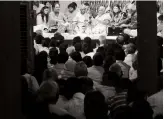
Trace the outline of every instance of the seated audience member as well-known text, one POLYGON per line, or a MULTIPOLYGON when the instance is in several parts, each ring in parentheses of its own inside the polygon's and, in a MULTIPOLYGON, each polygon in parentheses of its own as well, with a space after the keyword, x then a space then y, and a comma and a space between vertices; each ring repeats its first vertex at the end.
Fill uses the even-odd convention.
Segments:
POLYGON ((156 93, 147 98, 147 100, 152 108, 154 112, 153 115, 153 117, 155 117, 162 114, 163 116, 163 76, 161 76, 158 78, 159 82, 159 91, 156 93))
POLYGON ((80 53, 78 52, 73 52, 70 56, 74 61, 78 62, 82 61, 82 58, 80 53))
POLYGON ((109 71, 109 67, 114 63, 116 62, 116 58, 114 57, 115 56, 109 55, 105 57, 103 66, 105 71, 105 73, 109 71))
POLYGON ((60 44, 64 43, 64 37, 59 33, 55 33, 54 36, 54 38, 56 42, 56 46, 58 50, 58 52, 60 52, 59 49, 60 44))
POLYGON ((87 66, 88 68, 92 66, 93 62, 90 56, 86 56, 82 59, 83 61, 87 66))
POLYGON ((141 101, 136 101, 132 104, 131 113, 133 119, 140 119, 138 118, 142 119, 140 118, 145 119, 153 119, 153 111, 149 104, 146 100, 139 100, 141 101))
POLYGON ((68 55, 66 52, 61 52, 60 54, 59 52, 57 59, 57 63, 54 67, 55 71, 56 70, 59 77, 60 78, 61 77, 61 73, 64 69, 65 68, 65 64, 67 61, 69 56, 68 55))
MULTIPOLYGON (((85 54, 88 56, 90 55, 87 55, 88 54, 93 52, 92 45, 92 39, 89 37, 85 37, 83 42, 82 49, 83 53, 85 54)), ((91 57, 92 59, 92 56, 91 57)))
POLYGON ((87 68, 86 64, 82 61, 81 61, 77 63, 74 69, 74 73, 76 77, 85 76, 89 75, 88 74, 87 68))
POLYGON ((84 99, 85 95, 82 93, 81 89, 82 85, 79 79, 75 77, 72 77, 68 78, 64 87, 65 89, 64 94, 62 97, 60 94, 59 99, 56 105, 58 108, 65 109, 67 111, 73 116, 77 118, 82 116, 84 112, 84 107, 83 109, 84 103, 84 99))
POLYGON ((127 29, 124 29, 124 33, 130 35, 128 36, 136 37, 137 35, 137 16, 136 5, 134 4, 129 4, 128 7, 130 15, 131 13, 130 18, 130 24, 122 24, 121 27, 125 27, 123 28, 127 27, 127 29))
POLYGON ((49 52, 49 57, 48 64, 48 68, 53 68, 56 64, 57 63, 58 51, 56 48, 51 48, 49 52))
POLYGON ((39 85, 35 77, 28 73, 27 68, 27 59, 22 59, 21 64, 21 75, 25 78, 28 85, 28 89, 29 89, 34 92, 35 92, 39 89, 39 85))
POLYGON ((89 91, 93 90, 93 83, 92 79, 88 78, 90 77, 84 76, 80 76, 79 79, 82 85, 82 92, 84 95, 89 91))
POLYGON ((123 62, 125 58, 125 53, 123 49, 118 49, 113 52, 115 52, 116 64, 117 64, 121 67, 122 73, 123 73, 122 78, 129 78, 129 74, 130 66, 128 65, 124 62, 123 62))
POLYGON ((38 118, 45 119, 45 118, 50 119, 55 118, 59 119, 57 118, 62 118, 63 116, 63 119, 66 115, 70 116, 68 112, 66 110, 58 108, 56 105, 57 100, 58 102, 59 94, 59 88, 56 82, 49 80, 48 81, 44 81, 41 85, 39 91, 38 89, 37 98, 37 105, 36 114, 38 118))
POLYGON ((59 77, 65 80, 67 80, 67 78, 74 76, 74 69, 76 65, 76 61, 72 60, 73 59, 68 59, 66 63, 65 64, 65 68, 64 69, 61 73, 61 77, 59 77))
POLYGON ((116 63, 115 63, 111 65, 109 69, 110 72, 112 72, 116 73, 119 77, 120 78, 121 78, 123 74, 122 75, 122 70, 120 65, 116 63))
POLYGON ((157 27, 157 35, 163 37, 163 15, 160 15, 157 20, 157 24, 158 22, 157 27))
POLYGON ((40 52, 36 57, 35 62, 36 60, 35 65, 35 70, 34 75, 37 80, 39 85, 41 84, 42 80, 42 78, 44 70, 48 68, 47 65, 47 58, 48 56, 46 52, 44 51, 40 52))
POLYGON ((131 43, 127 45, 125 49, 125 52, 126 56, 124 62, 131 67, 132 67, 132 60, 135 54, 136 50, 136 46, 133 44, 131 43))
POLYGON ((48 6, 49 12, 49 14, 52 10, 52 6, 50 1, 45 1, 44 4, 47 8, 48 6))
POLYGON ((138 77, 137 73, 138 65, 138 56, 136 55, 135 54, 132 60, 132 66, 129 71, 129 78, 132 82, 136 81, 138 77))
POLYGON ((102 78, 104 71, 103 66, 102 68, 103 62, 103 57, 100 53, 96 53, 93 57, 93 66, 89 68, 88 69, 88 77, 92 79, 93 80, 95 84, 100 84, 102 80, 102 78))
POLYGON ((120 34, 116 39, 117 44, 118 44, 124 48, 125 46, 129 41, 130 40, 130 36, 126 34, 120 34))
POLYGON ((67 47, 68 49, 68 44, 64 43, 62 43, 61 45, 60 43, 59 49, 60 53, 64 52, 65 54, 67 47))
POLYGON ((49 8, 46 6, 45 5, 37 16, 37 25, 45 25, 43 26, 48 27, 49 13, 49 8))
POLYGON ((105 47, 103 46, 107 44, 107 43, 105 35, 100 35, 99 37, 99 41, 100 45, 96 48, 94 50, 95 54, 96 52, 99 46, 100 47, 105 47))
POLYGON ((55 41, 54 37, 52 37, 49 45, 49 50, 52 48, 56 48, 56 39, 55 41))
POLYGON ((57 70, 51 69, 46 69, 43 74, 43 81, 52 80, 53 81, 57 81, 58 79, 58 75, 56 71, 57 70))
POLYGON ((105 102, 105 98, 101 92, 97 91, 89 91, 86 95, 84 101, 84 110, 86 119, 108 119, 108 108, 106 103, 105 102))
POLYGON ((66 50, 69 55, 74 52, 75 52, 75 44, 77 43, 81 43, 81 38, 78 36, 77 36, 73 38, 72 46, 67 48, 67 50, 66 50))
POLYGON ((76 43, 74 47, 75 47, 75 51, 78 52, 80 52, 81 55, 83 55, 82 52, 82 44, 80 43, 76 43))
POLYGON ((42 43, 43 37, 42 35, 36 35, 35 39, 34 40, 34 47, 36 52, 34 53, 37 55, 42 47, 42 43))
POLYGON ((39 51, 39 52, 44 51, 46 51, 48 55, 49 53, 49 45, 51 40, 48 38, 44 38, 42 41, 42 46, 39 51))
POLYGON ((39 2, 40 1, 35 1, 33 5, 33 10, 37 11, 36 12, 36 14, 38 14, 44 6, 44 5, 39 2))

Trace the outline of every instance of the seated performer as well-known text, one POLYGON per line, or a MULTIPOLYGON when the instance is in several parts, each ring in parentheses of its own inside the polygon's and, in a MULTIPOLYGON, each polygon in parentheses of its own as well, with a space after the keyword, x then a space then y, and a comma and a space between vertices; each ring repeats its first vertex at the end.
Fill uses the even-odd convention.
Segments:
POLYGON ((130 23, 128 24, 123 24, 120 26, 126 28, 125 30, 124 28, 124 33, 127 34, 132 37, 136 37, 137 35, 137 16, 136 5, 132 4, 128 5, 128 7, 130 15, 130 23))
POLYGON ((48 15, 49 11, 49 8, 45 6, 44 6, 40 12, 37 16, 37 25, 43 25, 47 26, 49 14, 48 15))
POLYGON ((64 14, 60 12, 60 4, 57 2, 55 2, 52 6, 53 11, 49 14, 49 30, 56 29, 61 30, 57 32, 65 32, 65 29, 67 25, 66 22, 67 24, 66 20, 67 22, 65 15, 64 14))
POLYGON ((111 19, 110 15, 108 14, 110 13, 105 13, 105 7, 104 6, 100 6, 98 11, 98 15, 96 17, 94 21, 95 21, 94 24, 94 30, 93 28, 92 33, 98 34, 102 34, 106 35, 107 33, 107 26, 109 23, 111 19))
POLYGON ((89 20, 89 14, 86 13, 85 5, 83 4, 80 9, 80 12, 78 12, 73 20, 73 22, 74 22, 76 26, 75 30, 77 31, 75 32, 85 33, 85 31, 87 24, 86 24, 89 20))

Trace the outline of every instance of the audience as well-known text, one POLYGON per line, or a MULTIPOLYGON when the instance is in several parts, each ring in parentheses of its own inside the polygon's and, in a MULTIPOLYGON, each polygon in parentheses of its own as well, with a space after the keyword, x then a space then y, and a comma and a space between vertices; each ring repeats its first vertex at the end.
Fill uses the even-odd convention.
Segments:
POLYGON ((83 61, 87 66, 88 68, 92 66, 93 62, 90 56, 86 56, 82 59, 83 61))
POLYGON ((77 63, 74 69, 74 73, 76 77, 85 76, 89 75, 88 74, 87 68, 86 64, 82 61, 81 61, 77 63))

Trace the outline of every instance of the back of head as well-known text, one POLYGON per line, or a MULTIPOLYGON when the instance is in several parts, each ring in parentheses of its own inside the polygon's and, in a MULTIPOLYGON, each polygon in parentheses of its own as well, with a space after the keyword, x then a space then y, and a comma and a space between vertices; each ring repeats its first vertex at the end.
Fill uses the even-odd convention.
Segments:
POLYGON ((54 81, 58 80, 58 76, 57 72, 53 69, 46 69, 43 74, 43 81, 51 80, 54 81))
POLYGON ((64 43, 61 43, 59 47, 60 52, 66 52, 67 47, 68 49, 68 44, 64 43))
POLYGON ((124 45, 125 41, 124 42, 124 37, 121 33, 116 39, 116 42, 121 45, 124 45))
POLYGON ((82 61, 82 58, 80 52, 74 52, 70 55, 73 60, 77 62, 82 61))
POLYGON ((89 75, 88 74, 87 68, 86 64, 82 61, 81 61, 77 63, 74 69, 74 73, 76 77, 85 76, 89 75))
POLYGON ((36 35, 35 40, 37 45, 38 44, 42 44, 42 40, 45 38, 41 35, 36 35))
POLYGON ((67 61, 65 64, 66 69, 72 72, 74 72, 74 68, 76 65, 76 61, 70 59, 68 60, 67 61))
POLYGON ((42 102, 49 104, 55 104, 57 102, 59 95, 59 88, 56 82, 49 80, 47 81, 45 81, 41 84, 39 89, 37 93, 38 95, 37 101, 40 102, 41 102, 44 103, 42 102))
POLYGON ((69 100, 72 98, 75 93, 81 92, 81 83, 78 78, 75 77, 71 77, 67 79, 64 87, 64 96, 69 100))
POLYGON ((92 39, 89 37, 85 37, 83 42, 89 45, 91 45, 92 39))
POLYGON ((123 49, 121 48, 119 48, 114 51, 115 52, 115 56, 116 60, 119 60, 124 61, 125 57, 125 53, 123 49))
POLYGON ((105 71, 109 72, 107 71, 109 71, 109 67, 114 63, 116 62, 116 60, 114 56, 110 55, 109 55, 105 57, 104 62, 104 66, 103 64, 105 71))
POLYGON ((73 38, 72 46, 73 44, 73 46, 77 43, 81 43, 81 39, 80 36, 77 36, 73 38))
POLYGON ((54 36, 54 38, 56 41, 56 46, 59 47, 61 43, 62 44, 64 42, 64 38, 60 33, 56 33, 54 36))
POLYGON ((42 45, 43 47, 47 47, 48 48, 51 40, 48 38, 44 38, 42 41, 42 45))
POLYGON ((54 37, 52 37, 50 42, 49 47, 51 47, 55 48, 56 46, 56 39, 55 41, 54 37))
POLYGON ((56 48, 51 48, 49 52, 49 56, 51 60, 50 59, 50 63, 55 65, 57 63, 58 51, 56 48))
POLYGON ((83 58, 83 62, 88 66, 86 67, 91 67, 93 63, 92 58, 90 56, 86 56, 83 58))
POLYGON ((75 51, 80 52, 82 51, 82 44, 81 43, 77 43, 73 46, 75 47, 75 51))
POLYGON ((128 54, 134 54, 136 50, 136 46, 134 44, 130 43, 126 46, 125 51, 125 53, 128 54))
POLYGON ((41 66, 45 67, 46 64, 47 66, 47 59, 48 55, 47 52, 43 51, 42 51, 38 54, 37 59, 37 63, 41 66))
POLYGON ((85 94, 89 91, 93 90, 93 83, 92 79, 86 76, 80 76, 79 79, 82 85, 82 90, 83 94, 85 94))
POLYGON ((102 54, 100 53, 96 53, 93 57, 93 64, 96 66, 102 66, 103 64, 103 59, 104 61, 102 54))
POLYGON ((161 15, 158 17, 158 21, 159 19, 163 24, 163 15, 161 15))
POLYGON ((84 101, 84 111, 86 118, 87 119, 106 119, 107 117, 108 108, 106 103, 105 102, 105 98, 103 94, 101 92, 97 91, 89 91, 86 95, 84 101))
POLYGON ((114 72, 115 73, 120 77, 122 76, 122 71, 120 66, 116 63, 115 63, 111 65, 109 69, 110 72, 114 72))
POLYGON ((60 52, 57 58, 57 62, 60 63, 61 63, 65 64, 69 57, 67 52, 60 52))

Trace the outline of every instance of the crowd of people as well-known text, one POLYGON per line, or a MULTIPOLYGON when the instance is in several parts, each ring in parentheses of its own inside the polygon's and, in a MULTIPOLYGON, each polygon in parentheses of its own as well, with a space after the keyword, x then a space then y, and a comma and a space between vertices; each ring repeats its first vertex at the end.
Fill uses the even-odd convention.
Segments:
POLYGON ((72 41, 72 47, 67 45, 64 38, 60 33, 56 33, 51 39, 45 38, 39 33, 34 33, 35 65, 35 69, 33 74, 29 74, 25 67, 26 65, 26 60, 22 65, 23 68, 21 76, 22 86, 22 111, 25 116, 30 119, 37 118, 56 119, 60 118, 65 119, 115 119, 136 119, 141 118, 150 119, 163 117, 162 107, 163 101, 162 95, 163 91, 162 62, 163 55, 162 50, 163 49, 162 44, 163 38, 158 36, 157 38, 159 51, 158 60, 158 81, 159 83, 157 93, 148 96, 148 94, 144 92, 140 92, 136 86, 139 80, 137 75, 138 65, 137 54, 138 56, 137 43, 137 38, 130 38, 130 36, 126 34, 121 34, 116 38, 116 43, 108 44, 105 35, 100 35, 99 39, 99 45, 95 48, 92 47, 92 39, 89 37, 85 37, 84 40, 77 36, 72 41))
MULTIPOLYGON (((163 37, 162 37, 163 15, 158 15, 158 37, 157 35, 158 49, 157 67, 158 73, 158 78, 156 79, 158 82, 158 88, 154 94, 150 94, 147 92, 143 92, 138 89, 138 81, 140 80, 137 73, 138 69, 138 50, 137 37, 132 38, 129 34, 122 32, 117 37, 116 42, 107 43, 106 35, 100 35, 98 39, 98 44, 94 49, 92 39, 89 37, 85 37, 83 41, 80 36, 77 36, 72 39, 72 44, 71 46, 66 43, 64 36, 60 33, 56 32, 52 38, 44 38, 42 32, 34 32, 33 34, 35 57, 34 73, 29 73, 27 70, 27 63, 26 59, 22 60, 22 69, 20 78, 22 83, 22 113, 26 119, 100 119, 163 119, 163 66, 162 68, 163 60, 163 37)), ((50 10, 59 8, 61 6, 58 3, 51 7, 50 3, 48 1, 39 13, 39 9, 37 19, 39 19, 38 24, 42 22, 47 23, 49 18, 50 10)), ((120 18, 124 17, 121 11, 113 14, 113 20, 112 24, 116 26, 122 22, 123 23, 125 19, 120 22, 120 18)), ((134 26, 136 29, 135 17, 136 13, 134 12, 134 19, 130 20, 135 22, 129 22, 128 27, 129 28, 134 26)), ((72 3, 67 8, 75 9, 76 4, 72 3)), ((115 11, 119 11, 119 6, 115 5, 113 9, 115 11)), ((89 8, 85 6, 82 7, 89 12, 89 8)), ((71 14, 70 14, 67 19, 72 20, 71 14)), ((100 11, 105 9, 100 7, 100 11)), ((60 13, 59 16, 64 18, 60 13)))

